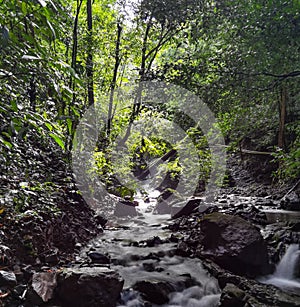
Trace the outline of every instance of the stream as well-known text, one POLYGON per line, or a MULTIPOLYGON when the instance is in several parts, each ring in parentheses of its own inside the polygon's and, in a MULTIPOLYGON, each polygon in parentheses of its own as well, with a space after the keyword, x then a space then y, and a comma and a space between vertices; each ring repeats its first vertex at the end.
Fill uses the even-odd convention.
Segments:
MULTIPOLYGON (((152 190, 146 195, 141 193, 136 195, 135 199, 138 203, 136 209, 139 215, 131 217, 112 217, 106 225, 104 233, 89 243, 81 252, 81 258, 92 252, 102 255, 107 255, 110 259, 109 267, 119 273, 124 280, 124 286, 118 306, 127 306, 131 307, 152 306, 213 307, 218 305, 220 300, 221 292, 216 279, 208 274, 202 265, 199 259, 180 256, 175 252, 178 241, 167 227, 173 222, 170 218, 170 214, 155 214, 154 211, 160 191, 152 190), (145 300, 152 302, 150 306, 145 300)), ((274 285, 285 290, 300 294, 300 281, 293 275, 298 264, 300 252, 298 244, 291 244, 278 264, 275 271, 272 275, 262 277, 257 280, 262 283, 274 285)), ((264 200, 256 197, 242 197, 234 195, 224 195, 216 201, 222 211, 232 208, 239 208, 246 211, 253 206, 258 207, 266 213, 269 224, 283 220, 299 220, 298 214, 275 209, 275 206, 268 206, 264 200)))
MULTIPOLYGON (((111 263, 110 267, 118 272, 123 278, 125 282, 119 306, 142 306, 143 301, 139 292, 133 289, 142 282, 149 281, 148 288, 155 287, 166 287, 168 291, 162 291, 162 297, 152 297, 152 301, 157 301, 158 305, 163 306, 184 306, 188 307, 197 306, 209 307, 218 306, 221 292, 217 281, 204 270, 199 259, 186 258, 173 254, 176 247, 176 242, 170 242, 171 233, 166 227, 169 222, 170 214, 163 215, 153 214, 153 210, 156 203, 156 199, 159 195, 159 191, 153 191, 149 193, 147 202, 145 202, 141 194, 136 196, 136 200, 140 203, 137 209, 139 215, 136 217, 124 218, 120 218, 106 226, 106 230, 103 235, 92 241, 82 252, 95 251, 104 254, 108 254, 111 258, 111 263), (168 304, 162 304, 164 292, 168 295, 169 300, 168 304)), ((150 295, 157 296, 156 292, 150 295)))

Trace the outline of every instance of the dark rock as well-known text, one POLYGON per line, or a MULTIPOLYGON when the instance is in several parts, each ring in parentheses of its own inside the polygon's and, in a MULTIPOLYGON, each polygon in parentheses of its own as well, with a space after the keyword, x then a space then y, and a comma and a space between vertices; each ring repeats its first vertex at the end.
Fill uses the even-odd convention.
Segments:
POLYGON ((162 244, 163 242, 158 236, 154 236, 153 238, 148 239, 145 241, 148 248, 149 247, 153 247, 157 245, 162 244))
POLYGON ((155 263, 153 262, 144 262, 143 265, 144 270, 148 272, 154 272, 155 270, 155 263))
POLYGON ((53 298, 54 289, 57 287, 56 273, 52 272, 42 272, 40 273, 35 273, 33 274, 32 283, 32 288, 36 293, 42 300, 44 302, 46 302, 53 298))
POLYGON ((280 205, 282 209, 294 211, 300 211, 300 199, 299 195, 295 192, 292 192, 282 200, 281 199, 280 205))
POLYGON ((100 215, 95 215, 94 217, 97 224, 98 224, 103 227, 105 226, 108 221, 107 219, 100 215))
MULTIPOLYGON (((167 173, 163 180, 160 184, 157 189, 159 191, 163 191, 170 190, 168 191, 175 190, 178 184, 179 180, 179 176, 174 176, 174 172, 173 175, 171 172, 167 172, 167 173)), ((172 192, 171 193, 172 195, 172 192)))
POLYGON ((120 202, 125 205, 135 207, 139 205, 137 201, 131 201, 131 197, 129 196, 125 196, 123 201, 123 199, 120 199, 120 202))
POLYGON ((246 209, 236 211, 235 214, 246 220, 258 225, 266 225, 268 222, 266 213, 261 211, 257 208, 254 206, 252 205, 245 208, 246 209))
POLYGON ((177 246, 177 250, 176 253, 181 256, 188 256, 190 251, 189 248, 188 244, 186 242, 182 241, 180 242, 179 242, 177 246))
POLYGON ((114 215, 118 217, 133 216, 137 216, 138 213, 137 212, 135 206, 132 206, 124 203, 125 201, 123 203, 119 202, 117 203, 114 211, 114 215))
POLYGON ((156 204, 156 206, 154 210, 157 214, 171 214, 171 206, 166 202, 162 200, 160 201, 156 204))
POLYGON ((24 273, 22 271, 20 266, 18 265, 14 265, 13 267, 13 271, 15 275, 18 282, 22 281, 24 277, 24 273))
POLYGON ((220 302, 220 307, 241 307, 245 306, 245 292, 233 284, 228 283, 223 290, 221 295, 220 302))
POLYGON ((237 274, 245 275, 252 277, 269 273, 270 269, 268 261, 268 257, 267 246, 260 233, 253 225, 239 217, 218 213, 213 213, 205 216, 200 223, 201 231, 201 235, 198 233, 199 246, 202 247, 201 255, 210 258, 222 267, 231 271, 237 274))
MULTIPOLYGON (((241 290, 234 289, 232 292, 229 287, 229 292, 234 293, 239 297, 240 292, 242 297, 241 291, 245 292, 245 298, 246 304, 242 306, 268 307, 281 306, 286 306, 293 307, 300 306, 300 297, 296 295, 289 293, 283 291, 274 286, 270 285, 262 284, 252 279, 248 279, 244 277, 235 275, 221 268, 216 264, 210 261, 202 261, 204 267, 208 270, 211 275, 218 279, 219 285, 224 290, 228 284, 233 284, 241 290)), ((237 305, 226 305, 231 307, 235 307, 237 305)), ((223 296, 228 291, 226 290, 223 296)))
POLYGON ((87 268, 70 269, 66 269, 58 275, 57 299, 60 301, 62 306, 83 307, 87 306, 92 307, 111 307, 116 306, 124 282, 118 273, 107 268, 101 267, 85 267, 87 268))
POLYGON ((179 242, 179 238, 175 235, 173 234, 172 233, 169 239, 168 238, 169 242, 175 243, 178 243, 179 242))
POLYGON ((142 293, 142 296, 148 301, 155 304, 164 304, 168 302, 169 301, 169 297, 168 296, 170 293, 175 291, 175 287, 170 283, 166 281, 148 280, 144 280, 146 281, 138 281, 132 288, 142 293))
POLYGON ((15 274, 12 272, 11 272, 0 270, 0 286, 11 287, 15 286, 17 284, 17 280, 15 274))
POLYGON ((296 222, 298 223, 294 223, 292 226, 291 224, 291 230, 296 232, 300 232, 300 222, 296 222))
POLYGON ((159 266, 155 268, 155 271, 158 272, 163 272, 165 269, 162 267, 159 266))
POLYGON ((13 255, 12 252, 10 248, 4 245, 0 245, 0 262, 1 266, 6 265, 12 264, 11 263, 13 259, 13 255))
POLYGON ((45 261, 46 263, 57 264, 59 261, 58 252, 56 251, 54 251, 46 255, 45 256, 45 261))
POLYGON ((171 196, 173 195, 174 191, 172 191, 172 189, 167 188, 163 190, 159 190, 159 189, 157 190, 161 191, 161 193, 158 198, 158 201, 166 200, 167 199, 171 196))
POLYGON ((173 207, 172 210, 171 214, 173 219, 179 218, 179 217, 183 216, 187 216, 194 212, 198 209, 200 205, 203 200, 200 198, 191 198, 193 199, 189 199, 187 202, 183 203, 183 206, 177 207, 173 207))
POLYGON ((92 251, 88 253, 89 258, 91 259, 93 263, 104 264, 110 264, 110 257, 106 255, 96 251, 92 251))

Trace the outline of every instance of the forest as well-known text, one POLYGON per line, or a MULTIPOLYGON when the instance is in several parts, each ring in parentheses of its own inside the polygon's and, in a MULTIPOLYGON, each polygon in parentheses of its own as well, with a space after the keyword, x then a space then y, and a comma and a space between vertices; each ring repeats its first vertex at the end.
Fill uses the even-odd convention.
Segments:
POLYGON ((298 258, 300 233, 300 0, 64 0, 0 0, 0 306, 245 306, 300 306, 300 267, 298 258), (199 267, 195 259, 200 259, 204 271, 193 277, 195 270, 188 271, 188 264, 199 267), (142 266, 141 280, 131 276, 128 270, 142 266), (287 263, 291 263, 294 256, 293 272, 287 278, 287 263), (160 270, 171 277, 150 275, 160 270), (181 263, 185 270, 170 261, 172 257, 181 263), (117 245, 126 246, 116 257, 117 245), (141 231, 142 227, 150 235, 146 238, 141 231), (127 253, 132 253, 132 257, 121 259, 127 253), (278 281, 273 278, 284 279, 284 285, 278 281), (229 253, 220 253, 221 247, 229 253), (180 277, 174 274, 182 269, 180 277), (66 277, 72 275, 74 282, 66 277))

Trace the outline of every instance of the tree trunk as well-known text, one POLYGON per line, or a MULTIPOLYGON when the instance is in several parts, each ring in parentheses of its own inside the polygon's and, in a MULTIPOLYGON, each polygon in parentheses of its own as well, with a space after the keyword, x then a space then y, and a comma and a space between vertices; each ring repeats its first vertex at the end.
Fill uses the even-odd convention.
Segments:
POLYGON ((120 63, 120 47, 121 39, 122 27, 118 21, 117 28, 117 37, 115 53, 115 63, 112 81, 111 83, 111 87, 109 105, 108 115, 107 124, 107 139, 109 140, 111 132, 112 114, 113 107, 114 93, 116 85, 118 72, 119 67, 120 63))
POLYGON ((286 89, 284 86, 281 90, 279 102, 279 126, 278 141, 278 145, 280 148, 284 148, 285 146, 285 129, 286 111, 287 93, 286 89))
POLYGON ((94 105, 94 95, 93 68, 93 50, 92 46, 93 42, 92 38, 93 36, 92 30, 93 31, 92 10, 92 0, 87 0, 87 18, 88 36, 87 57, 86 66, 87 82, 88 82, 87 86, 88 92, 88 105, 90 106, 94 105))

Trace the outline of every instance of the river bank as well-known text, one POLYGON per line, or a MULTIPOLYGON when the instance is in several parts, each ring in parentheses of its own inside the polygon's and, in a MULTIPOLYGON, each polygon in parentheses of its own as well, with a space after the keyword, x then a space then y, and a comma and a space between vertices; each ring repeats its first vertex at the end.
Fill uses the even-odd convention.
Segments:
MULTIPOLYGON (((291 186, 276 187, 256 182, 239 164, 231 165, 231 174, 235 184, 220 190, 213 203, 205 207, 208 211, 198 210, 201 206, 201 201, 192 209, 173 221, 168 214, 153 214, 157 205, 157 195, 138 196, 138 214, 128 217, 106 220, 92 211, 85 203, 78 194, 66 187, 65 193, 69 198, 69 205, 61 204, 62 215, 46 214, 43 220, 28 212, 17 221, 8 213, 2 217, 2 235, 4 239, 1 246, 2 260, 1 287, 2 305, 7 306, 93 306, 150 306, 161 305, 188 306, 189 302, 204 306, 231 306, 298 306, 300 298, 289 290, 284 292, 272 286, 259 283, 256 278, 272 273, 290 244, 299 244, 299 227, 298 221, 270 223, 266 213, 269 209, 276 210, 281 206, 280 200, 291 186), (249 263, 249 270, 239 272, 235 256, 224 261, 224 254, 217 257, 216 249, 224 248, 232 249, 231 243, 227 246, 219 242, 214 246, 207 245, 203 252, 204 242, 216 242, 216 232, 211 240, 203 237, 203 218, 213 214, 220 214, 223 222, 224 215, 234 219, 229 221, 228 225, 237 225, 231 232, 236 234, 234 247, 244 257, 249 251, 253 237, 257 236, 257 241, 262 240, 257 250, 260 255, 269 259, 261 261, 262 270, 255 271, 249 263), (249 244, 238 246, 239 236, 244 236, 238 226, 245 221, 253 234, 249 239, 249 244), (114 293, 109 299, 108 291, 114 293), (227 263, 233 260, 233 266, 227 263), (98 235, 97 239, 88 240, 98 235)), ((220 238, 224 239, 224 228, 220 227, 220 238)))

